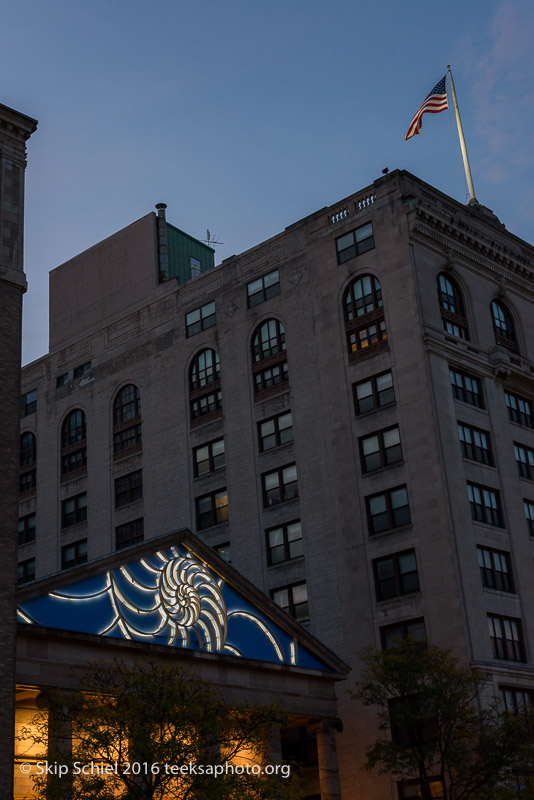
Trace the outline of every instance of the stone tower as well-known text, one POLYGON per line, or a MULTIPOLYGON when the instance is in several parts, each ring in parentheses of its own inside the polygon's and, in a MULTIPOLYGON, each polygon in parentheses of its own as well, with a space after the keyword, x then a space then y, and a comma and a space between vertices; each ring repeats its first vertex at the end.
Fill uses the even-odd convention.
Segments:
POLYGON ((23 269, 24 195, 24 172, 26 164, 26 142, 38 126, 35 120, 0 104, 0 337, 2 344, 0 351, 1 412, 0 419, 0 461, 2 468, 0 475, 0 562, 2 566, 2 579, 0 583, 0 605, 2 609, 3 623, 0 630, 0 683, 2 695, 0 705, 0 798, 12 797, 13 730, 14 724, 14 667, 16 627, 15 616, 16 573, 17 567, 18 474, 20 413, 21 328, 22 296, 26 289, 26 281, 23 269))

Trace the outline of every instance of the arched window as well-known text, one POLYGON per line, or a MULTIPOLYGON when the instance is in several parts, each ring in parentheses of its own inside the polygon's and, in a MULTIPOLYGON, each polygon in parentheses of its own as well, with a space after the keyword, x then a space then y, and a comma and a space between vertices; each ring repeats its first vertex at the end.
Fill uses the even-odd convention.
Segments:
POLYGON ((198 424, 222 416, 222 397, 220 387, 220 364, 219 357, 216 351, 212 349, 204 349, 195 355, 189 371, 190 405, 190 416, 192 423, 198 424))
POLYGON ((515 328, 512 316, 505 305, 500 301, 494 299, 491 303, 491 309, 496 342, 497 343, 517 353, 518 349, 515 328))
POLYGON ((381 286, 377 278, 370 275, 364 275, 352 281, 345 293, 343 302, 346 334, 350 361, 354 361, 364 354, 373 354, 387 347, 387 332, 384 318, 381 286))
POLYGON ((138 387, 133 384, 129 384, 122 387, 117 394, 113 403, 113 450, 115 458, 125 455, 125 451, 131 452, 140 450, 142 438, 141 429, 141 401, 138 387))
POLYGON ((20 438, 20 467, 22 468, 33 464, 36 460, 36 439, 33 433, 29 432, 24 432, 20 438))
POLYGON ((439 273, 437 280, 438 294, 441 311, 441 315, 443 328, 447 333, 462 339, 469 340, 468 327, 462 295, 460 290, 454 279, 444 273, 439 273))
POLYGON ((86 417, 84 412, 80 409, 75 409, 68 414, 63 423, 61 433, 61 471, 62 481, 70 480, 86 472, 87 457, 86 440, 86 417))
POLYGON ((34 491, 36 487, 36 438, 32 432, 25 432, 20 437, 20 492, 26 494, 34 491))
POLYGON ((277 319, 269 319, 260 324, 253 334, 251 349, 255 399, 259 400, 283 390, 287 387, 288 377, 285 332, 284 326, 277 319))

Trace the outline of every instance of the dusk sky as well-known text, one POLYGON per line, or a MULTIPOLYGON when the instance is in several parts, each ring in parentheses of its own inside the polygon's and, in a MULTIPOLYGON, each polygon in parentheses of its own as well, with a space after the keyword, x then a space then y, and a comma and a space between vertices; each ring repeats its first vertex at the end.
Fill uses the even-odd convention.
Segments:
POLYGON ((26 181, 25 269, 30 283, 24 310, 24 363, 46 354, 48 335, 48 271, 154 209, 155 202, 167 202, 167 220, 202 240, 208 228, 219 241, 216 262, 265 240, 293 222, 372 183, 385 167, 406 169, 463 203, 468 199, 453 111, 423 117, 422 135, 403 141, 410 120, 425 96, 452 65, 478 200, 493 210, 510 231, 534 243, 534 58, 534 4, 529 0, 452 0, 447 4, 416 0, 330 1, 188 0, 3 0, 0 102, 39 120, 39 127, 29 142, 26 181))

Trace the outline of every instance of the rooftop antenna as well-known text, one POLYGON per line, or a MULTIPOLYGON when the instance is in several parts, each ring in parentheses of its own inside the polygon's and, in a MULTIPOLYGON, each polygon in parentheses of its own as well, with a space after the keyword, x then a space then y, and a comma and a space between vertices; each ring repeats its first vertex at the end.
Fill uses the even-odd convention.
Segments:
POLYGON ((224 243, 213 238, 212 237, 209 229, 207 229, 206 234, 206 238, 202 241, 206 243, 209 247, 213 247, 215 245, 223 245, 224 243))

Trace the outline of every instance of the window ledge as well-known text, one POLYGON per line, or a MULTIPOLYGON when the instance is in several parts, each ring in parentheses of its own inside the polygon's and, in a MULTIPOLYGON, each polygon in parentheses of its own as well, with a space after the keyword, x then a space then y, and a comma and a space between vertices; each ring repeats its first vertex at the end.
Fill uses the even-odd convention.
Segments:
POLYGON ((272 447, 268 449, 259 451, 259 456, 263 456, 263 455, 275 452, 282 451, 283 449, 295 444, 294 438, 291 440, 283 443, 272 447))
POLYGON ((84 466, 66 473, 60 476, 60 484, 62 485, 66 484, 71 481, 78 480, 78 479, 87 475, 87 466, 84 466))
POLYGON ((482 521, 472 519, 473 524, 480 527, 484 530, 490 530, 503 533, 508 534, 506 527, 502 526, 498 526, 488 523, 480 522, 482 521))
POLYGON ((190 420, 190 429, 192 430, 201 427, 201 426, 223 417, 223 412, 222 408, 209 413, 199 417, 190 420))
POLYGON ((79 522, 61 528, 61 534, 67 534, 76 533, 87 530, 87 520, 83 521, 79 522))
POLYGON ((411 522, 400 526, 375 533, 369 532, 369 539, 375 540, 376 539, 389 534, 395 534, 413 529, 413 523, 411 522))
POLYGON ((468 457, 463 456, 463 461, 469 464, 472 464, 478 467, 486 468, 495 472, 498 472, 497 466, 493 465, 487 464, 483 462, 472 459, 466 458, 468 457))
POLYGON ((483 591, 488 594, 493 595, 504 598, 509 597, 518 599, 518 593, 514 591, 500 590, 496 589, 492 589, 488 587, 483 586, 483 591))
POLYGON ((223 527, 229 524, 229 519, 224 521, 204 528, 196 528, 195 533, 200 536, 201 535, 208 534, 214 532, 220 532, 223 527))
POLYGON ((279 502, 268 505, 264 505, 262 511, 270 511, 277 508, 282 506, 287 507, 291 503, 298 503, 299 499, 298 495, 279 502))
POLYGON ((116 506, 113 509, 115 513, 120 512, 125 509, 131 510, 133 509, 142 508, 144 501, 144 497, 136 500, 116 506))
POLYGON ((459 403, 462 407, 473 409, 477 411, 481 412, 487 415, 487 409, 458 399, 453 396, 453 399, 455 403, 459 403))
POLYGON ((113 453, 113 462, 116 463, 133 455, 142 452, 142 444, 136 444, 131 447, 123 449, 113 453))
POLYGON ((220 467, 201 474, 194 477, 193 480, 194 483, 201 483, 211 477, 215 475, 219 476, 223 475, 226 469, 226 465, 220 467))
POLYGON ((410 601, 412 600, 422 598, 422 593, 420 589, 416 591, 404 594, 391 598, 376 601, 379 607, 382 609, 385 607, 385 604, 397 605, 408 600, 410 601))
POLYGON ((282 561, 275 564, 271 564, 267 566, 267 571, 274 571, 282 567, 297 566, 304 563, 304 554, 299 556, 282 561))
POLYGON ((380 354, 389 350, 389 344, 388 340, 383 340, 360 350, 349 352, 348 356, 349 364, 354 365, 367 358, 373 356, 380 354))
POLYGON ((404 458, 401 460, 393 464, 385 465, 369 471, 363 472, 362 470, 362 477, 366 477, 375 475, 388 470, 394 469, 405 464, 404 458))
POLYGON ((358 414, 355 414, 355 419, 359 420, 377 413, 383 410, 387 409, 391 409, 397 405, 397 401, 394 400, 388 403, 358 414))
POLYGON ((289 391, 289 381, 287 380, 276 385, 260 391, 254 394, 254 403, 258 403, 271 397, 289 391))

